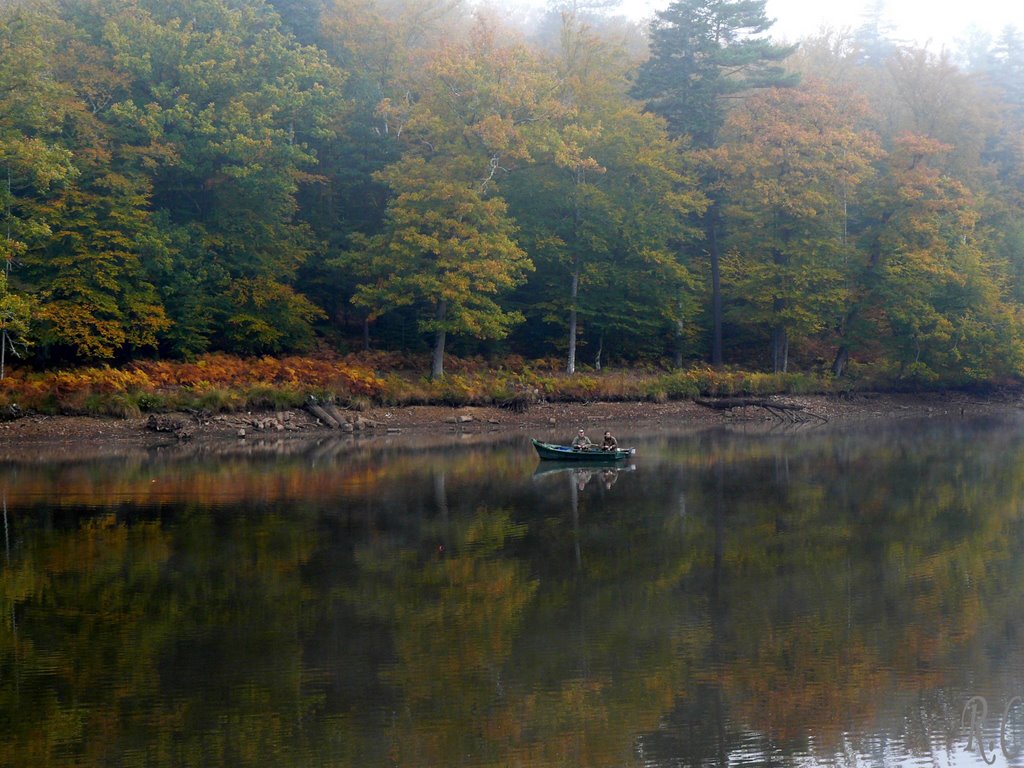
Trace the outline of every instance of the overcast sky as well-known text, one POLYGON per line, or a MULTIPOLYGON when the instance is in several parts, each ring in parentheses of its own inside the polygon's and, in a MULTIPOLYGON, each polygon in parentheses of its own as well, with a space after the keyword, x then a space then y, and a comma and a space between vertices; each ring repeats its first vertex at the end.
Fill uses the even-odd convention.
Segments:
MULTIPOLYGON (((971 26, 996 36, 1009 23, 1024 31, 1024 2, 1020 0, 896 0, 885 0, 885 18, 893 27, 895 37, 922 45, 929 44, 929 48, 951 47, 957 39, 965 39, 971 26)), ((855 28, 861 24, 866 3, 861 0, 850 2, 833 2, 817 0, 767 0, 767 14, 777 20, 772 32, 780 36, 796 38, 816 32, 824 25, 855 28)))
MULTIPOLYGON (((965 39, 971 25, 996 37, 1003 27, 1011 23, 1024 33, 1024 0, 885 0, 885 17, 894 28, 893 37, 937 50, 943 47, 955 47, 956 39, 965 39)), ((818 32, 823 26, 855 28, 861 24, 864 10, 872 0, 767 0, 767 13, 777 21, 772 30, 773 37, 793 40, 818 32)), ((624 0, 623 6, 633 18, 648 17, 657 9, 666 7, 669 0, 624 0)))

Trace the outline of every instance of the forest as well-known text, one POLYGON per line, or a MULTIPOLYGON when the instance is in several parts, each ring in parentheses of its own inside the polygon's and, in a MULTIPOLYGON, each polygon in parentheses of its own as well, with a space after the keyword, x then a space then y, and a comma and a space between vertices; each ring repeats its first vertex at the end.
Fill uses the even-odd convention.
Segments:
POLYGON ((643 25, 580 3, 527 16, 445 0, 7 0, 0 11, 0 365, 33 370, 193 359, 210 353, 276 357, 381 350, 420 356, 434 379, 444 376, 446 358, 550 360, 567 373, 611 366, 668 370, 695 365, 948 385, 1013 381, 1024 375, 1024 32, 1008 26, 996 39, 973 39, 955 51, 920 48, 892 38, 879 5, 859 26, 792 43, 774 40, 764 0, 676 0, 643 25))

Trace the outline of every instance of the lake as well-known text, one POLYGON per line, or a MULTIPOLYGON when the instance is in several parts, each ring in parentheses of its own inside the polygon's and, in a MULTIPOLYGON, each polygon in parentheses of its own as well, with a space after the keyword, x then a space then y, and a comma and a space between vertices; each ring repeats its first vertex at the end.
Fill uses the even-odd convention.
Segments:
POLYGON ((171 449, 56 462, 32 460, 0 466, 3 524, 0 590, 0 766, 194 766, 785 766, 1024 765, 1024 420, 909 420, 838 428, 617 431, 620 443, 638 448, 630 463, 608 471, 540 465, 525 435, 484 435, 425 444, 409 438, 171 449))

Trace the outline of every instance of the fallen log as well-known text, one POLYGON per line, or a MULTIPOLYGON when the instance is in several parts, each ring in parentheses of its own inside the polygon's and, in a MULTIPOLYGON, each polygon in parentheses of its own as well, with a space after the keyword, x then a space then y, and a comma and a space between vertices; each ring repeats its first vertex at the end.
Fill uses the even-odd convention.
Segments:
POLYGON ((333 428, 338 428, 342 425, 329 414, 317 403, 310 401, 306 403, 307 409, 316 417, 322 421, 327 426, 333 428))
POLYGON ((322 407, 327 414, 336 421, 338 425, 341 426, 347 422, 347 418, 334 403, 324 403, 322 407))

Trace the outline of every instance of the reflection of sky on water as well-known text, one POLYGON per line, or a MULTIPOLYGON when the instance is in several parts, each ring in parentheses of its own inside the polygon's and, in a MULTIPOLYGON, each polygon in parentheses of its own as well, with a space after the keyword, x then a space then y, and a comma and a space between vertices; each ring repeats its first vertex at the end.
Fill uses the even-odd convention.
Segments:
POLYGON ((826 745, 819 755, 815 747, 814 738, 810 739, 806 752, 786 755, 781 749, 766 753, 757 736, 751 736, 749 748, 733 750, 728 757, 729 766, 780 764, 810 768, 825 766, 844 768, 855 766, 882 766, 894 768, 915 768, 922 765, 937 768, 975 768, 989 766, 1008 768, 1024 765, 1024 728, 1020 712, 1012 713, 1005 733, 1002 728, 1002 711, 990 713, 982 731, 983 747, 979 747, 976 731, 972 739, 969 725, 961 728, 951 723, 949 730, 930 731, 913 737, 918 747, 912 751, 907 749, 907 734, 861 733, 844 734, 839 746, 826 745))

